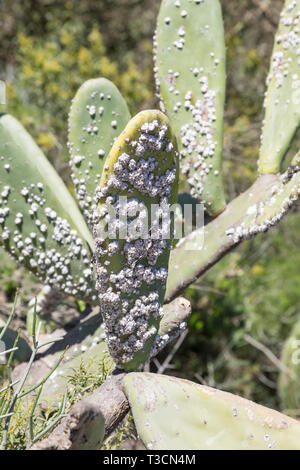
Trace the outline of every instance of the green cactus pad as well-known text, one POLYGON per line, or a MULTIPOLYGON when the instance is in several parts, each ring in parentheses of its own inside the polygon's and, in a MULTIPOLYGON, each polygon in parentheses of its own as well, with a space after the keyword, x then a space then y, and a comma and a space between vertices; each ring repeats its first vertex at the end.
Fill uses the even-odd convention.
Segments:
POLYGON ((182 290, 193 282, 202 274, 219 260, 227 252, 245 239, 249 239, 261 232, 265 232, 280 221, 292 205, 296 203, 300 196, 300 165, 296 166, 296 159, 293 166, 283 175, 261 175, 249 189, 230 203, 222 214, 204 227, 198 229, 181 241, 171 254, 169 265, 169 274, 165 301, 169 301, 176 297, 182 290))
POLYGON ((97 191, 98 204, 94 216, 95 257, 97 268, 97 284, 101 310, 104 320, 109 351, 120 369, 135 370, 149 358, 159 326, 164 298, 170 249, 173 236, 173 217, 157 226, 151 218, 151 207, 155 204, 165 211, 177 201, 178 172, 178 156, 176 140, 171 131, 168 119, 159 111, 143 111, 131 120, 113 146, 106 160, 100 185, 97 191), (115 233, 108 233, 107 226, 117 229, 115 233), (120 217, 116 218, 109 211, 113 209, 120 217))
POLYGON ((282 351, 281 360, 284 366, 284 367, 280 372, 278 383, 278 391, 282 409, 286 409, 292 412, 295 412, 299 414, 300 406, 300 321, 298 321, 294 327, 290 336, 285 343, 282 351))
POLYGON ((173 302, 164 305, 163 309, 164 315, 162 319, 160 324, 159 335, 163 337, 163 336, 168 335, 173 335, 177 331, 181 331, 183 327, 181 325, 186 325, 191 313, 191 305, 189 301, 182 297, 177 297, 173 302))
POLYGON ((182 297, 178 297, 170 303, 163 306, 163 316, 160 323, 158 335, 154 346, 152 350, 152 357, 158 354, 162 350, 164 349, 167 344, 175 339, 186 329, 187 325, 191 312, 191 305, 189 301, 182 297))
POLYGON ((72 171, 72 178, 75 188, 78 201, 86 220, 91 227, 92 224, 92 214, 95 204, 94 198, 96 187, 99 183, 105 159, 115 140, 120 134, 130 119, 130 114, 126 103, 116 86, 106 78, 87 80, 79 89, 73 101, 69 117, 69 138, 70 164, 72 171))
POLYGON ((276 173, 280 171, 281 163, 288 149, 292 139, 300 123, 300 30, 299 26, 300 16, 300 0, 286 0, 283 11, 281 15, 279 27, 275 40, 274 50, 272 55, 270 72, 267 81, 268 86, 265 101, 265 121, 262 136, 262 143, 260 152, 259 169, 261 173, 276 173))
POLYGON ((300 450, 300 423, 276 411, 264 407, 234 395, 196 384, 186 380, 149 373, 131 373, 124 378, 125 392, 129 400, 138 434, 148 449, 161 450, 251 450, 300 450))
POLYGON ((225 209, 225 202, 222 179, 222 165, 223 115, 225 92, 225 49, 223 24, 221 8, 218 0, 204 0, 198 1, 182 0, 178 1, 170 0, 163 0, 161 6, 158 19, 157 32, 154 41, 155 69, 157 88, 162 99, 162 109, 166 110, 177 138, 181 157, 181 169, 187 176, 191 189, 191 194, 204 204, 209 214, 213 216, 217 215, 225 209))
POLYGON ((77 206, 64 184, 44 155, 21 124, 10 115, 1 115, 0 124, 0 244, 21 264, 31 271, 44 283, 57 288, 69 294, 92 300, 95 297, 89 258, 90 250, 93 245, 93 239, 77 206))

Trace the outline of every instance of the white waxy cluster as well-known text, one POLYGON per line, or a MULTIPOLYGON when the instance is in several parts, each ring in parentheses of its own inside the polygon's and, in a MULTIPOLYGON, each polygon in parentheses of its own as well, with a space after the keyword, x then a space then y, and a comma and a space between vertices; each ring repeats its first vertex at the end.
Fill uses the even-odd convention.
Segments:
POLYGON ((168 343, 174 340, 180 336, 185 330, 187 326, 187 322, 184 321, 179 324, 177 329, 171 332, 158 337, 156 342, 153 346, 151 351, 150 358, 154 357, 161 351, 165 348, 168 343))
MULTIPOLYGON (((214 157, 218 151, 219 137, 217 129, 217 110, 219 95, 216 79, 221 61, 216 49, 204 51, 210 59, 210 64, 206 63, 202 66, 192 52, 183 50, 187 41, 191 42, 191 36, 189 20, 193 17, 198 7, 194 9, 195 5, 203 5, 206 0, 193 0, 189 2, 174 2, 174 7, 165 10, 170 14, 163 19, 163 29, 159 33, 161 37, 160 41, 166 41, 160 45, 160 56, 158 61, 157 52, 157 31, 154 36, 154 55, 155 65, 154 69, 157 93, 162 111, 166 112, 166 107, 161 96, 163 94, 169 107, 168 112, 173 114, 175 126, 181 122, 185 123, 177 131, 181 138, 179 140, 180 144, 181 170, 186 176, 191 189, 191 195, 200 200, 207 208, 212 203, 203 192, 204 184, 209 176, 219 178, 220 173, 219 164, 214 157), (180 54, 190 54, 190 66, 183 71, 180 67, 181 61, 178 56, 178 70, 174 69, 174 50, 180 54), (173 69, 166 70, 166 64, 172 64, 173 69), (164 78, 163 89, 160 79, 163 75, 166 79, 167 85, 164 78)), ((210 34, 209 25, 203 25, 198 27, 203 35, 210 34)), ((212 179, 211 185, 215 184, 212 179)))
MULTIPOLYGON (((112 95, 107 93, 92 92, 89 97, 89 104, 86 105, 86 114, 83 120, 84 124, 78 132, 79 137, 77 136, 80 141, 76 143, 72 142, 68 144, 70 155, 70 159, 69 163, 72 170, 71 176, 75 188, 77 200, 85 218, 89 226, 92 226, 92 215, 96 206, 94 197, 95 189, 101 177, 102 164, 106 151, 102 148, 106 135, 102 132, 104 120, 108 120, 109 126, 116 134, 123 129, 118 129, 118 119, 119 115, 118 111, 112 111, 106 107, 107 101, 111 105, 112 95)), ((71 113, 69 116, 69 129, 71 129, 71 113)), ((113 143, 113 137, 110 143, 110 147, 113 143)))
POLYGON ((68 221, 58 215, 54 209, 48 206, 51 199, 43 183, 39 181, 31 182, 21 180, 19 165, 12 157, 2 156, 1 159, 8 159, 10 163, 10 174, 0 176, 0 244, 4 244, 11 255, 15 260, 31 270, 45 283, 73 295, 94 296, 92 286, 92 273, 90 267, 90 261, 85 244, 79 236, 76 230, 72 229, 68 221))
MULTIPOLYGON (((199 197, 202 193, 204 178, 210 173, 213 168, 211 161, 215 153, 217 143, 214 138, 214 124, 216 120, 216 93, 208 88, 208 77, 202 76, 199 80, 203 97, 202 99, 198 99, 194 105, 192 103, 192 92, 187 92, 184 105, 185 109, 191 113, 191 122, 181 127, 181 138, 183 149, 181 153, 184 163, 182 167, 182 172, 189 175, 188 181, 191 186, 191 192, 192 196, 199 197)), ((218 176, 215 169, 215 175, 218 176)))
MULTIPOLYGON (((190 73, 198 80, 199 94, 200 98, 193 104, 194 99, 194 95, 191 90, 187 91, 182 102, 179 99, 173 109, 174 114, 184 110, 190 114, 190 121, 185 124, 181 127, 181 141, 182 149, 180 153, 181 159, 181 171, 188 176, 188 182, 191 187, 191 195, 198 198, 202 196, 204 180, 211 171, 215 176, 219 176, 219 171, 214 169, 213 158, 215 154, 217 143, 215 139, 216 105, 217 96, 215 91, 209 88, 209 82, 208 78, 204 73, 203 67, 198 68, 190 68, 190 73)), ((176 82, 179 73, 169 69, 169 76, 176 82)), ((169 92, 179 95, 175 86, 170 86, 169 92)), ((156 82, 159 87, 159 80, 156 72, 156 82)), ((215 60, 215 68, 219 64, 215 60)))
POLYGON ((273 79, 275 82, 276 88, 281 88, 288 77, 292 73, 292 78, 292 82, 300 79, 300 74, 291 72, 291 68, 294 68, 294 64, 299 66, 299 73, 300 71, 300 9, 297 9, 297 1, 292 1, 283 12, 281 16, 279 34, 275 37, 276 46, 277 46, 272 58, 271 69, 270 73, 267 79, 268 86, 273 79), (297 57, 296 61, 291 60, 293 55, 297 57))
POLYGON ((243 222, 238 226, 232 227, 227 230, 226 234, 234 243, 238 243, 244 240, 249 239, 259 233, 268 231, 273 226, 277 224, 294 204, 300 199, 300 184, 299 177, 300 165, 293 167, 280 177, 280 181, 272 187, 270 196, 266 198, 266 200, 250 206, 245 214, 250 219, 243 222), (286 189, 288 184, 288 191, 286 189))
MULTIPOLYGON (((171 246, 171 240, 165 240, 162 236, 151 239, 151 227, 146 238, 142 230, 132 233, 128 229, 131 221, 136 224, 142 212, 150 209, 151 203, 162 203, 169 204, 173 184, 176 178, 176 171, 173 146, 167 136, 167 126, 162 126, 155 120, 141 126, 136 139, 126 139, 127 144, 115 163, 112 172, 108 175, 105 185, 97 189, 97 197, 98 205, 94 215, 94 229, 97 270, 97 287, 102 315, 104 319, 106 336, 110 353, 120 368, 134 359, 136 354, 141 354, 148 340, 154 340, 162 313, 161 305, 167 278, 166 254, 171 246), (115 239, 104 238, 99 228, 110 224, 115 224, 119 234, 127 229, 124 240, 119 236, 115 239), (113 206, 116 214, 120 215, 121 209, 126 215, 125 227, 121 218, 114 220, 107 208, 113 206), (120 196, 126 196, 126 203, 121 206, 120 196), (135 213, 138 208, 139 213, 137 218, 133 219, 135 213)), ((162 223, 160 235, 167 229, 162 223)))

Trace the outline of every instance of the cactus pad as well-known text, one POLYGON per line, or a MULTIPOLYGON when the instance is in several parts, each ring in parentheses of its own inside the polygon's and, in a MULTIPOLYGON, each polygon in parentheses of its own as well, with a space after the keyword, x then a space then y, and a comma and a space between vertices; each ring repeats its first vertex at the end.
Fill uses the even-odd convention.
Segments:
POLYGON ((93 245, 93 239, 76 204, 62 181, 46 158, 19 122, 9 115, 1 115, 0 121, 0 243, 12 256, 18 262, 34 273, 40 280, 69 294, 76 295, 92 300, 94 293, 89 255, 90 249, 93 245))
POLYGON ((191 194, 205 204, 207 211, 213 216, 217 215, 225 209, 225 203, 222 179, 222 164, 221 160, 223 133, 223 115, 225 91, 225 52, 224 33, 221 8, 218 0, 204 0, 198 1, 182 0, 178 1, 170 0, 163 0, 158 19, 157 31, 154 43, 156 84, 162 100, 162 109, 166 110, 177 138, 181 157, 181 169, 188 176, 187 180, 191 187, 191 194))
POLYGON ((130 114, 125 101, 114 84, 106 79, 100 78, 86 81, 79 89, 73 101, 69 117, 69 138, 70 164, 72 171, 72 179, 75 187, 77 199, 88 224, 92 225, 92 214, 95 204, 95 191, 100 179, 105 159, 114 141, 124 129, 130 118, 130 114))
POLYGON ((176 140, 170 129, 168 120, 160 111, 143 111, 131 120, 113 146, 106 160, 100 185, 97 191, 98 204, 94 216, 95 256, 97 268, 97 282, 101 311, 104 319, 109 351, 120 369, 135 370, 148 359, 159 327, 165 290, 169 257, 173 234, 173 216, 159 225, 152 224, 151 211, 154 203, 164 211, 177 201, 178 171, 178 157, 176 140), (115 234, 106 232, 107 226, 116 230, 115 234), (110 209, 115 210, 116 217, 111 216, 110 209))
POLYGON ((275 38, 274 50, 272 55, 270 72, 267 81, 268 86, 266 94, 265 103, 266 110, 265 115, 265 121, 262 136, 262 142, 260 154, 259 169, 261 173, 276 173, 280 171, 281 163, 289 147, 291 141, 300 123, 300 30, 299 26, 300 16, 300 0, 286 0, 281 16, 278 32, 275 38))
POLYGON ((162 350, 164 349, 167 344, 175 339, 186 329, 187 325, 191 312, 191 305, 189 301, 182 297, 178 297, 170 303, 163 306, 163 316, 161 321, 157 338, 151 354, 152 357, 158 354, 162 350))
POLYGON ((300 423, 276 411, 264 407, 234 395, 196 384, 186 380, 149 373, 131 373, 124 378, 125 392, 129 400, 138 434, 148 449, 161 450, 184 450, 188 449, 203 450, 300 450, 300 423))

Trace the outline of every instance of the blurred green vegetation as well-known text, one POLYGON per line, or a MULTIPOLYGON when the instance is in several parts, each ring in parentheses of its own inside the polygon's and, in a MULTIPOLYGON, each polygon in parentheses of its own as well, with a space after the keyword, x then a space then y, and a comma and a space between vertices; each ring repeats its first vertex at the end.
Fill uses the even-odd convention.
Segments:
MULTIPOLYGON (((8 110, 21 120, 65 179, 69 181, 66 144, 67 120, 71 99, 84 80, 102 75, 114 81, 128 101, 132 113, 145 108, 159 106, 155 97, 152 67, 152 36, 160 0, 26 0, 3 0, 0 4, 0 78, 6 81, 8 88, 8 110)), ((249 344, 246 334, 265 345, 279 358, 284 342, 300 315, 299 270, 300 213, 294 210, 277 228, 246 243, 224 259, 185 293, 192 301, 193 309, 188 336, 172 361, 174 367, 166 372, 236 393, 271 407, 280 408, 276 388, 279 370, 261 351, 249 344)), ((275 0, 271 2, 222 0, 226 33, 228 73, 224 149, 224 170, 228 199, 232 199, 256 178, 256 163, 258 156, 264 92, 274 34, 283 0, 275 0), (261 3, 270 5, 266 9, 261 3)), ((1 302, 10 302, 18 285, 30 291, 39 289, 32 277, 21 271, 1 253, 4 261, 0 267, 1 302)), ((158 358, 161 363, 172 347, 158 358)), ((293 149, 299 147, 299 138, 293 143, 293 149)))

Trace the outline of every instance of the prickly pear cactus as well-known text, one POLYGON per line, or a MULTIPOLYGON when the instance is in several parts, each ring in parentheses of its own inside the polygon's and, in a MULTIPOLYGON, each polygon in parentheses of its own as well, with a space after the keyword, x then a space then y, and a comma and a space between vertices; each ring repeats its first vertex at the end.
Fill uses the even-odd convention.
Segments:
POLYGON ((283 368, 280 372, 278 384, 278 391, 282 409, 287 409, 299 414, 300 406, 300 322, 298 322, 293 329, 282 350, 281 360, 285 367, 285 371, 283 368))
POLYGON ((115 140, 123 130, 130 119, 130 114, 126 103, 116 86, 106 78, 90 79, 82 85, 76 94, 73 101, 69 117, 69 142, 71 174, 79 204, 88 224, 92 226, 92 214, 95 207, 95 191, 100 179, 105 159, 115 140))
POLYGON ((131 120, 113 146, 106 160, 102 177, 97 193, 98 202, 94 222, 95 254, 100 305, 104 320, 110 354, 115 360, 119 368, 134 370, 149 358, 159 326, 164 298, 170 249, 172 241, 173 224, 172 217, 157 224, 151 218, 152 205, 156 204, 164 214, 177 200, 178 172, 178 157, 176 140, 171 131, 168 120, 160 111, 143 111, 131 120))
POLYGON ((300 423, 276 411, 264 407, 234 395, 196 384, 186 380, 156 374, 144 373, 131 373, 124 378, 125 392, 128 397, 137 430, 139 435, 148 449, 163 450, 183 450, 187 449, 204 450, 300 450, 300 423))
POLYGON ((300 29, 299 25, 300 17, 300 0, 286 0, 283 10, 281 14, 278 32, 275 38, 275 42, 270 71, 267 81, 268 88, 266 93, 265 104, 266 109, 264 126, 262 136, 262 142, 260 154, 259 169, 261 173, 276 173, 280 171, 281 163, 289 147, 291 141, 300 123, 300 29))
POLYGON ((187 180, 191 187, 191 194, 205 204, 207 211, 214 216, 225 210, 225 203, 222 179, 222 165, 223 115, 225 91, 225 47, 222 14, 219 0, 162 0, 154 44, 156 84, 161 97, 162 109, 166 110, 177 138, 180 151, 182 172, 188 176, 187 180))
POLYGON ((70 294, 91 300, 95 298, 90 265, 90 251, 93 246, 93 239, 75 202, 62 181, 46 158, 19 122, 9 115, 1 115, 0 124, 0 244, 20 263, 35 274, 43 282, 70 294))

